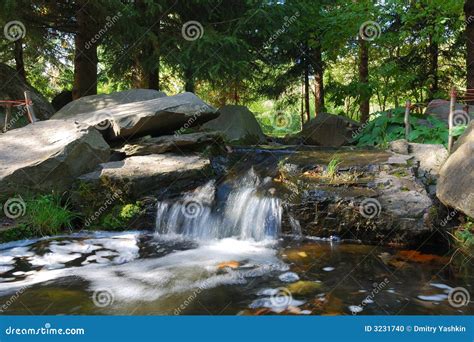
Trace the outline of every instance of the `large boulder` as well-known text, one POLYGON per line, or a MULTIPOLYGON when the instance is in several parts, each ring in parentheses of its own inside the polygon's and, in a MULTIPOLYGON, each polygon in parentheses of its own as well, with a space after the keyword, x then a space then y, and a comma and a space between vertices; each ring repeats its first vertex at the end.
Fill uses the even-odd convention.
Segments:
MULTIPOLYGON (((0 84, 3 84, 0 88, 0 100, 25 100, 24 92, 29 91, 30 92, 36 117, 41 120, 45 120, 51 117, 55 111, 54 109, 45 97, 40 94, 37 90, 22 80, 14 69, 4 64, 0 63, 0 84)), ((0 125, 4 125, 4 107, 0 107, 0 125)), ((22 106, 17 108, 23 108, 22 106)))
MULTIPOLYGON (((431 101, 428 105, 425 111, 425 115, 430 115, 435 117, 443 121, 448 125, 449 119, 450 105, 450 101, 437 99, 431 101)), ((458 124, 464 124, 468 121, 474 119, 474 106, 468 106, 467 108, 465 104, 456 103, 455 108, 457 114, 455 119, 458 124), (468 113, 469 117, 466 117, 468 113)))
POLYGON ((234 105, 225 105, 218 110, 220 114, 218 118, 208 122, 201 127, 204 129, 217 131, 222 133, 227 141, 248 144, 254 144, 263 143, 266 141, 265 136, 253 113, 246 106, 234 105))
POLYGON ((446 205, 462 212, 474 218, 474 128, 474 121, 471 121, 470 125, 465 133, 459 139, 455 150, 442 167, 440 173, 440 177, 438 181, 437 193, 437 197, 446 205))
POLYGON ((358 123, 348 118, 342 116, 325 113, 319 113, 316 117, 305 124, 301 133, 300 134, 303 138, 304 144, 328 147, 339 147, 349 143, 352 139, 352 132, 359 127, 358 123))
MULTIPOLYGON (((72 121, 82 123, 89 126, 93 126, 102 131, 107 138, 112 140, 123 138, 138 137, 148 135, 154 135, 168 134, 177 131, 178 134, 185 129, 212 119, 218 116, 216 109, 208 105, 192 93, 184 93, 179 95, 162 97, 144 101, 116 105, 104 108, 96 111, 81 113, 62 120, 72 121)), ((56 114, 52 119, 57 119, 56 114)))
POLYGON ((29 191, 49 191, 53 190, 64 191, 71 185, 75 178, 94 169, 99 164, 108 160, 110 151, 109 147, 99 132, 93 128, 78 125, 73 122, 47 120, 28 125, 24 127, 10 131, 0 136, 0 187, 3 194, 19 193, 29 191))
POLYGON ((60 119, 72 117, 78 114, 88 112, 94 112, 106 108, 118 105, 144 101, 165 97, 165 93, 160 91, 148 89, 133 89, 124 91, 114 92, 109 94, 89 95, 68 103, 55 113, 52 119, 60 119))

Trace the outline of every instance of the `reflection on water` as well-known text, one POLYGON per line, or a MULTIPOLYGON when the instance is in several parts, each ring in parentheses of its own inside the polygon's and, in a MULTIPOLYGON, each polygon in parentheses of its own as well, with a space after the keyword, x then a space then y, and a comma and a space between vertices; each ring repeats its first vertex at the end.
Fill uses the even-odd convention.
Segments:
POLYGON ((473 302, 466 306, 455 307, 449 303, 448 297, 453 288, 463 287, 471 294, 473 290, 472 263, 431 255, 371 246, 308 240, 253 241, 230 238, 197 242, 178 236, 160 236, 152 233, 136 232, 111 233, 96 232, 4 244, 0 248, 0 307, 6 314, 131 314, 135 315, 162 314, 359 314, 473 314, 473 302))

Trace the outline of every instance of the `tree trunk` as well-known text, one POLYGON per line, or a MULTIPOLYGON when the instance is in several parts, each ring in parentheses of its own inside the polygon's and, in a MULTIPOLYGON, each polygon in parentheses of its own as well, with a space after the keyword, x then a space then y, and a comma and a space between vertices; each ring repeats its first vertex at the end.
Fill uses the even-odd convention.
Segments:
POLYGON ((17 74, 26 82, 26 75, 24 63, 23 52, 23 39, 21 38, 14 42, 14 56, 16 67, 17 74))
POLYGON ((186 69, 184 73, 185 83, 185 91, 194 93, 195 91, 195 85, 194 81, 193 72, 190 70, 192 69, 186 69))
MULTIPOLYGON (((466 21, 466 26, 465 33, 467 53, 466 59, 467 71, 467 89, 474 89, 474 2, 471 0, 466 0, 464 5, 464 9, 466 21)), ((473 101, 468 104, 473 105, 474 101, 473 101)))
POLYGON ((368 121, 370 112, 370 93, 368 81, 369 79, 369 69, 368 64, 369 58, 368 43, 363 39, 359 37, 359 82, 361 86, 360 99, 359 110, 360 108, 360 122, 364 123, 364 122, 368 121))
POLYGON ((314 50, 314 54, 313 59, 314 63, 313 68, 314 68, 315 84, 315 116, 324 111, 325 110, 324 105, 325 107, 324 100, 324 85, 323 81, 324 69, 322 58, 322 54, 320 44, 314 50))
POLYGON ((428 97, 428 102, 434 99, 435 95, 438 91, 438 64, 439 48, 438 43, 434 41, 432 35, 429 38, 429 45, 428 49, 429 59, 429 64, 430 68, 429 72, 428 97))
POLYGON ((94 39, 95 31, 93 22, 90 18, 94 16, 94 14, 90 3, 86 0, 78 1, 79 9, 76 15, 77 25, 77 30, 75 38, 74 76, 74 81, 72 93, 74 100, 84 96, 97 94, 97 66, 98 64, 97 49, 98 42, 94 39))
POLYGON ((301 126, 303 129, 304 122, 305 124, 304 107, 304 80, 301 84, 301 105, 300 109, 301 121, 301 126))
POLYGON ((305 109, 306 119, 308 122, 311 118, 310 117, 310 102, 309 83, 309 64, 305 62, 304 79, 304 95, 305 109))
POLYGON ((149 72, 148 71, 147 79, 148 81, 147 80, 148 89, 160 90, 159 89, 159 85, 158 70, 156 67, 153 71, 149 72))

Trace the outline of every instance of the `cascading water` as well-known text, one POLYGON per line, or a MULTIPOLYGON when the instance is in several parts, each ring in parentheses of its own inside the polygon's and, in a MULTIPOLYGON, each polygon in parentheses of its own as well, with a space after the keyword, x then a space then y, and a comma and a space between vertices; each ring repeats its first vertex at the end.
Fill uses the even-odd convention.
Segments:
POLYGON ((275 239, 279 235, 281 228, 282 207, 280 199, 274 196, 275 189, 270 187, 271 178, 260 179, 252 168, 244 176, 231 184, 231 189, 227 196, 221 200, 216 197, 217 188, 213 180, 173 203, 165 201, 158 203, 156 229, 159 234, 177 234, 201 240, 221 239, 228 237, 236 237, 243 240, 251 239, 258 241, 269 239, 275 239))

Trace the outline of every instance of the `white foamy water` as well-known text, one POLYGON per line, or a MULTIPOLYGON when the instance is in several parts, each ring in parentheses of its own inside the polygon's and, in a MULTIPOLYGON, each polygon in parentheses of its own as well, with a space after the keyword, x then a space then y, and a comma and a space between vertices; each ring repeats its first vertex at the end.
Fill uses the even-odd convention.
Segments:
MULTIPOLYGON (((288 266, 279 260, 273 247, 274 241, 246 241, 233 238, 202 242, 196 248, 182 251, 175 251, 161 257, 138 259, 138 232, 125 234, 121 233, 96 233, 88 238, 77 241, 52 241, 48 246, 49 252, 39 256, 28 248, 21 253, 23 262, 27 262, 37 270, 28 272, 14 273, 15 281, 0 281, 0 294, 7 294, 29 286, 67 277, 78 277, 88 282, 88 291, 100 291, 105 289, 112 294, 115 302, 152 301, 167 295, 190 291, 207 289, 226 284, 243 284, 254 278, 273 272, 279 273, 288 270, 288 266), (241 266, 236 269, 219 269, 219 263, 236 260, 241 266), (66 267, 65 263, 79 258, 84 256, 85 260, 76 266, 66 267)), ((18 250, 12 248, 1 251, 6 262, 10 253, 17 255, 18 250)), ((158 238, 157 244, 170 242, 170 236, 162 240, 158 238)), ((2 271, 11 271, 13 266, 3 267, 2 271)))
MULTIPOLYGON (((116 303, 152 301, 175 294, 199 291, 223 285, 244 284, 250 280, 274 272, 276 277, 290 268, 278 258, 274 245, 280 232, 282 211, 280 200, 273 195, 275 191, 271 186, 271 179, 260 179, 252 169, 245 176, 228 185, 230 190, 217 201, 216 186, 213 181, 173 201, 160 202, 157 208, 156 235, 147 237, 147 253, 140 255, 140 232, 108 233, 100 232, 76 234, 49 240, 45 239, 31 240, 0 246, 0 271, 6 275, 0 278, 0 295, 30 286, 69 277, 77 277, 87 282, 87 289, 92 292, 105 291, 111 294, 116 303), (28 263, 31 272, 15 272, 15 265, 20 259, 22 264, 28 263), (193 248, 182 250, 172 250, 169 246, 175 244, 187 248, 191 244, 193 248), (219 267, 220 263, 230 262, 239 265, 235 268, 219 267), (35 244, 41 240, 41 246, 38 250, 35 244)), ((289 278, 293 274, 285 273, 289 278)))
POLYGON ((267 239, 273 239, 279 236, 281 228, 282 207, 280 199, 274 196, 271 190, 264 190, 270 179, 261 180, 251 168, 247 174, 234 184, 224 203, 216 203, 216 186, 212 181, 177 200, 172 203, 166 201, 158 203, 157 213, 156 230, 159 234, 166 235, 170 234, 187 236, 195 239, 206 240, 234 237, 244 240, 252 239, 256 241, 261 241, 267 239))

